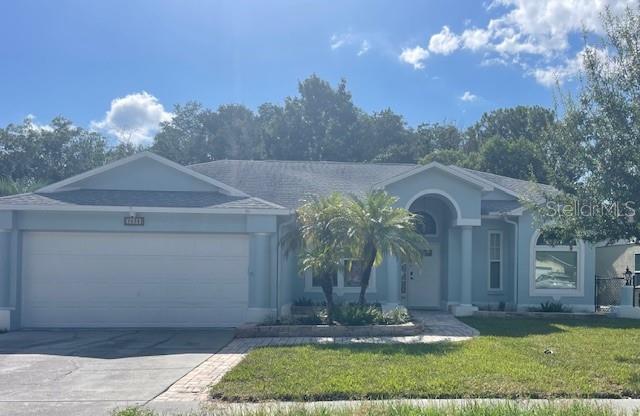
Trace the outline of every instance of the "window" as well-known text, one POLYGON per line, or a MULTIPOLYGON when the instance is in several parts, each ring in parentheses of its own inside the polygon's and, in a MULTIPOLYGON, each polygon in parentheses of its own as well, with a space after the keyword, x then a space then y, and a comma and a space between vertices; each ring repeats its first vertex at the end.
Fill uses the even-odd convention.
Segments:
POLYGON ((360 287, 361 281, 361 276, 363 269, 363 262, 359 260, 349 261, 351 260, 345 260, 343 265, 344 269, 344 287, 360 287))
POLYGON ((640 254, 635 254, 635 273, 640 273, 640 254))
POLYGON ((502 233, 498 231, 489 231, 489 290, 502 290, 502 233))
POLYGON ((419 220, 417 227, 417 232, 425 236, 437 236, 437 224, 433 216, 425 211, 420 211, 415 213, 419 220))
MULTIPOLYGON (((334 289, 337 294, 341 294, 347 292, 359 292, 360 288, 360 280, 362 271, 364 266, 362 261, 358 260, 344 259, 343 269, 334 275, 334 289)), ((305 291, 312 292, 321 291, 320 283, 316 277, 312 276, 312 272, 307 272, 305 279, 306 283, 305 291)), ((368 289, 368 292, 375 292, 375 267, 371 273, 368 289)))
POLYGON ((581 260, 581 250, 575 239, 563 241, 552 241, 547 239, 541 234, 536 238, 532 257, 533 261, 533 281, 532 290, 538 294, 547 294, 556 293, 564 295, 569 295, 573 294, 578 295, 582 295, 582 272, 580 264, 581 260))

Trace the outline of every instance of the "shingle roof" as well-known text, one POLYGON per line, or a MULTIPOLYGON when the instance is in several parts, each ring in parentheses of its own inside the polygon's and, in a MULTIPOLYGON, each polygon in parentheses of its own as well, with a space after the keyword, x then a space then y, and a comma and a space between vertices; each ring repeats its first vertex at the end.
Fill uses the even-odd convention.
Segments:
POLYGON ((376 183, 418 167, 418 165, 410 164, 343 163, 339 162, 305 161, 260 161, 238 160, 221 160, 190 166, 195 171, 219 180, 244 192, 289 208, 296 208, 302 200, 312 195, 327 195, 335 191, 343 193, 362 194, 370 189, 376 183))
POLYGON ((67 206, 113 206, 136 207, 191 208, 233 208, 256 209, 268 209, 279 208, 275 205, 252 197, 241 197, 231 196, 216 192, 157 191, 80 189, 47 193, 32 193, 9 196, 0 198, 0 205, 16 206, 23 205, 32 205, 58 207, 67 206))
MULTIPOLYGON (((309 195, 326 195, 335 191, 346 193, 361 194, 371 189, 375 184, 420 167, 416 164, 354 163, 314 161, 261 161, 239 160, 220 160, 189 166, 191 169, 239 189, 247 193, 289 208, 294 208, 309 195)), ((553 190, 549 185, 540 185, 539 189, 535 183, 468 169, 464 169, 467 173, 503 187, 523 197, 537 190, 553 190)))
POLYGON ((469 173, 508 189, 517 194, 522 198, 530 198, 534 200, 538 200, 546 193, 553 193, 558 191, 552 186, 508 177, 491 173, 485 172, 464 168, 460 168, 469 173))

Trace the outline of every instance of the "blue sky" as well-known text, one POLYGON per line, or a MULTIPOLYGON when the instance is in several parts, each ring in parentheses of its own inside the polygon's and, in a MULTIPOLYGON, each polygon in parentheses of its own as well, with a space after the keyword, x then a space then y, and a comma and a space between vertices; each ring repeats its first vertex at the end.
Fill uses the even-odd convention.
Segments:
POLYGON ((82 126, 102 131, 115 138, 128 137, 140 142, 152 136, 159 121, 169 119, 173 105, 196 99, 212 109, 223 103, 241 103, 253 108, 266 101, 279 102, 296 92, 297 82, 314 73, 334 83, 345 77, 357 105, 370 112, 388 107, 405 116, 409 124, 447 120, 463 127, 475 121, 486 110, 522 104, 552 105, 555 79, 570 89, 580 65, 581 27, 599 32, 598 14, 606 2, 616 10, 636 0, 610 0, 382 1, 372 0, 350 1, 150 1, 3 1, 0 6, 0 125, 20 121, 30 115, 43 124, 60 113, 82 126))

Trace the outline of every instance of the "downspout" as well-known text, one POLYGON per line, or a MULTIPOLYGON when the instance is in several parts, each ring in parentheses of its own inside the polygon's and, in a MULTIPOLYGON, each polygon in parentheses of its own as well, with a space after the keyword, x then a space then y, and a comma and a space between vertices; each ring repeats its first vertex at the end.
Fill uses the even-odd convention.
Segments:
POLYGON ((518 222, 511 220, 504 214, 503 219, 505 222, 514 226, 514 275, 515 279, 514 286, 514 306, 517 312, 518 305, 520 303, 518 302, 519 274, 519 237, 519 229, 518 222))
POLYGON ((295 222, 295 217, 294 217, 280 224, 277 229, 276 238, 276 294, 275 298, 276 302, 276 320, 280 320, 281 315, 280 306, 280 279, 282 263, 281 260, 281 246, 280 241, 283 227, 287 226, 295 222))

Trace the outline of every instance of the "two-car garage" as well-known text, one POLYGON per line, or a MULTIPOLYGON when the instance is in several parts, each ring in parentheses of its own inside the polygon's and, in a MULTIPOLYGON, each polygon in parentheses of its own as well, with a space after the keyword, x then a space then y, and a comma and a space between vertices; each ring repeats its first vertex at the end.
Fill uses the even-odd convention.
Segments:
POLYGON ((218 234, 90 232, 30 232, 23 232, 22 257, 22 327, 193 327, 236 326, 246 321, 248 308, 249 239, 246 234, 218 234))

